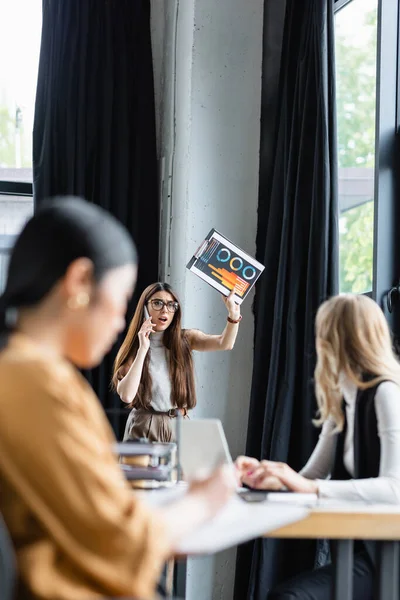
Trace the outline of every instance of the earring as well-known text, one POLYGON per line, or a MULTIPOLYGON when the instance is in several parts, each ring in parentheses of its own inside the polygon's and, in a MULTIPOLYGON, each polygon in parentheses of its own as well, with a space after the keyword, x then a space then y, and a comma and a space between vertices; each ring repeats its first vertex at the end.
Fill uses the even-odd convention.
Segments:
POLYGON ((79 292, 75 297, 71 297, 68 299, 67 304, 69 309, 74 310, 86 307, 89 304, 90 300, 89 294, 86 292, 79 292))

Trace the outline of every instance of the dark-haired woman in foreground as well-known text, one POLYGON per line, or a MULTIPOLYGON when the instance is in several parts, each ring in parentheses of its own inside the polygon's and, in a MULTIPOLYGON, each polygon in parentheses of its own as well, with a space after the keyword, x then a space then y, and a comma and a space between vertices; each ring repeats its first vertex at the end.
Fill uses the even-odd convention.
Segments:
MULTIPOLYGON (((243 482, 252 487, 280 489, 283 485, 294 492, 317 493, 320 497, 374 503, 400 504, 400 364, 393 352, 391 338, 386 320, 379 306, 371 299, 363 295, 343 294, 332 298, 320 306, 316 320, 316 339, 317 361, 315 373, 316 393, 320 417, 316 423, 323 426, 319 441, 308 462, 301 472, 297 473, 286 464, 241 457, 236 462, 243 482)), ((277 587, 269 596, 269 600, 323 600, 330 597, 333 569, 330 565, 301 575, 277 587)), ((353 574, 354 585, 353 600, 372 600, 374 596, 375 543, 370 541, 356 541, 353 574)))
POLYGON ((241 317, 240 307, 234 300, 233 292, 227 297, 222 297, 228 312, 226 327, 220 335, 208 335, 196 329, 183 330, 181 326, 182 310, 177 294, 169 284, 159 282, 146 287, 140 298, 126 337, 116 358, 114 369, 113 384, 122 400, 132 408, 126 426, 124 440, 145 437, 152 441, 170 442, 173 437, 169 422, 179 411, 184 415, 196 405, 192 351, 206 351, 231 350, 235 342, 241 317))
POLYGON ((163 562, 173 551, 179 538, 210 517, 226 502, 233 488, 232 475, 220 470, 209 479, 190 488, 187 497, 157 512, 142 505, 127 486, 112 452, 114 438, 101 406, 90 387, 75 367, 90 368, 99 363, 125 325, 125 310, 136 281, 136 255, 134 247, 125 229, 105 211, 76 198, 58 198, 43 206, 23 229, 12 252, 4 294, 0 298, 0 326, 2 341, 0 362, 0 509, 11 535, 16 552, 18 572, 17 600, 82 600, 127 597, 152 599, 163 562))

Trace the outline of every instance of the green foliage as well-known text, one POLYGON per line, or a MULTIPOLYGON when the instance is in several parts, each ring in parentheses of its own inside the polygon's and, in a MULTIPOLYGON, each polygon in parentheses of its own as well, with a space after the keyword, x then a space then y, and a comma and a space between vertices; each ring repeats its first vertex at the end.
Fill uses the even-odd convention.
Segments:
POLYGON ((354 44, 349 37, 342 35, 339 30, 336 35, 336 87, 338 134, 338 155, 340 167, 374 167, 375 121, 376 81, 376 60, 377 14, 375 9, 367 14, 362 29, 365 34, 361 45, 354 44))
MULTIPOLYGON (((10 109, 6 106, 0 106, 0 167, 16 167, 16 117, 10 113, 10 109)), ((22 118, 18 125, 20 144, 19 150, 20 154, 21 167, 32 167, 32 162, 31 154, 32 150, 31 133, 26 130, 22 118)))
POLYGON ((0 107, 0 166, 12 166, 15 161, 15 149, 14 132, 15 126, 14 121, 11 117, 7 108, 5 107, 0 107))
MULTIPOLYGON (((336 73, 338 136, 338 158, 339 168, 354 167, 374 168, 375 142, 376 61, 377 10, 367 12, 362 26, 355 24, 356 31, 362 29, 362 36, 344 36, 340 31, 340 27, 336 27, 336 73)), ((340 291, 358 293, 372 290, 373 244, 373 201, 343 212, 340 219, 340 291)), ((342 9, 344 18, 346 9, 342 9)))
POLYGON ((371 201, 343 213, 340 220, 340 237, 339 241, 340 267, 340 292, 346 292, 363 293, 372 289, 373 245, 373 235, 374 203, 371 201))

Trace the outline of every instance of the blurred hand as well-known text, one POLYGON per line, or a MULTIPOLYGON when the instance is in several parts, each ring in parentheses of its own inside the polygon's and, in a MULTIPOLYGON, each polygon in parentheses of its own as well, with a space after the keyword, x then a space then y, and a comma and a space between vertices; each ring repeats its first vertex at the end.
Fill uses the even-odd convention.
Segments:
MULTIPOLYGON (((239 456, 234 463, 241 482, 250 487, 255 488, 254 481, 254 474, 261 475, 263 472, 262 463, 256 459, 245 456, 239 456)), ((278 490, 283 489, 284 485, 279 478, 267 475, 259 482, 258 489, 278 490)))
POLYGON ((241 482, 244 482, 244 478, 249 475, 250 475, 259 467, 260 463, 257 459, 245 456, 239 456, 235 462, 235 466, 238 477, 241 482))
POLYGON ((236 483, 234 474, 230 465, 225 465, 213 471, 212 475, 205 479, 194 481, 190 484, 187 496, 203 503, 207 514, 210 517, 217 513, 227 502, 233 494, 236 489, 236 483))
POLYGON ((150 317, 144 321, 138 333, 139 343, 139 348, 147 352, 150 346, 150 336, 154 331, 155 325, 152 321, 151 317, 150 317))
POLYGON ((258 485, 254 485, 251 479, 246 477, 243 479, 243 483, 252 489, 256 489, 272 491, 278 491, 286 488, 284 484, 283 484, 281 480, 276 477, 272 476, 266 476, 258 485))
POLYGON ((239 319, 240 315, 240 305, 237 304, 234 299, 235 291, 235 287, 226 298, 223 294, 222 298, 225 305, 228 311, 229 317, 234 320, 235 320, 239 319))
MULTIPOLYGON (((250 475, 246 476, 245 483, 251 487, 258 489, 271 489, 269 485, 280 482, 281 487, 285 487, 294 492, 307 493, 318 493, 318 485, 316 481, 307 479, 295 471, 285 463, 263 460, 255 470, 250 475)), ((275 490, 280 488, 271 488, 275 490)))
POLYGON ((180 500, 170 503, 159 510, 164 526, 167 542, 169 541, 171 554, 177 551, 177 544, 182 537, 189 534, 199 526, 213 518, 218 512, 230 499, 237 487, 231 464, 216 469, 209 477, 191 483, 187 492, 180 500))

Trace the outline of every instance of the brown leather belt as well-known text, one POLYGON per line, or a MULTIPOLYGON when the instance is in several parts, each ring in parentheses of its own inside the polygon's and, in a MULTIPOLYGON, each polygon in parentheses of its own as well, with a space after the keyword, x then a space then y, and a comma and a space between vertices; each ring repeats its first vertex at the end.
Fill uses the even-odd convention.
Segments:
POLYGON ((167 416, 170 418, 176 418, 180 413, 183 417, 187 415, 187 409, 185 408, 172 408, 167 411, 160 411, 155 409, 151 407, 147 409, 141 408, 137 409, 136 408, 137 412, 144 414, 151 414, 158 415, 167 416))

